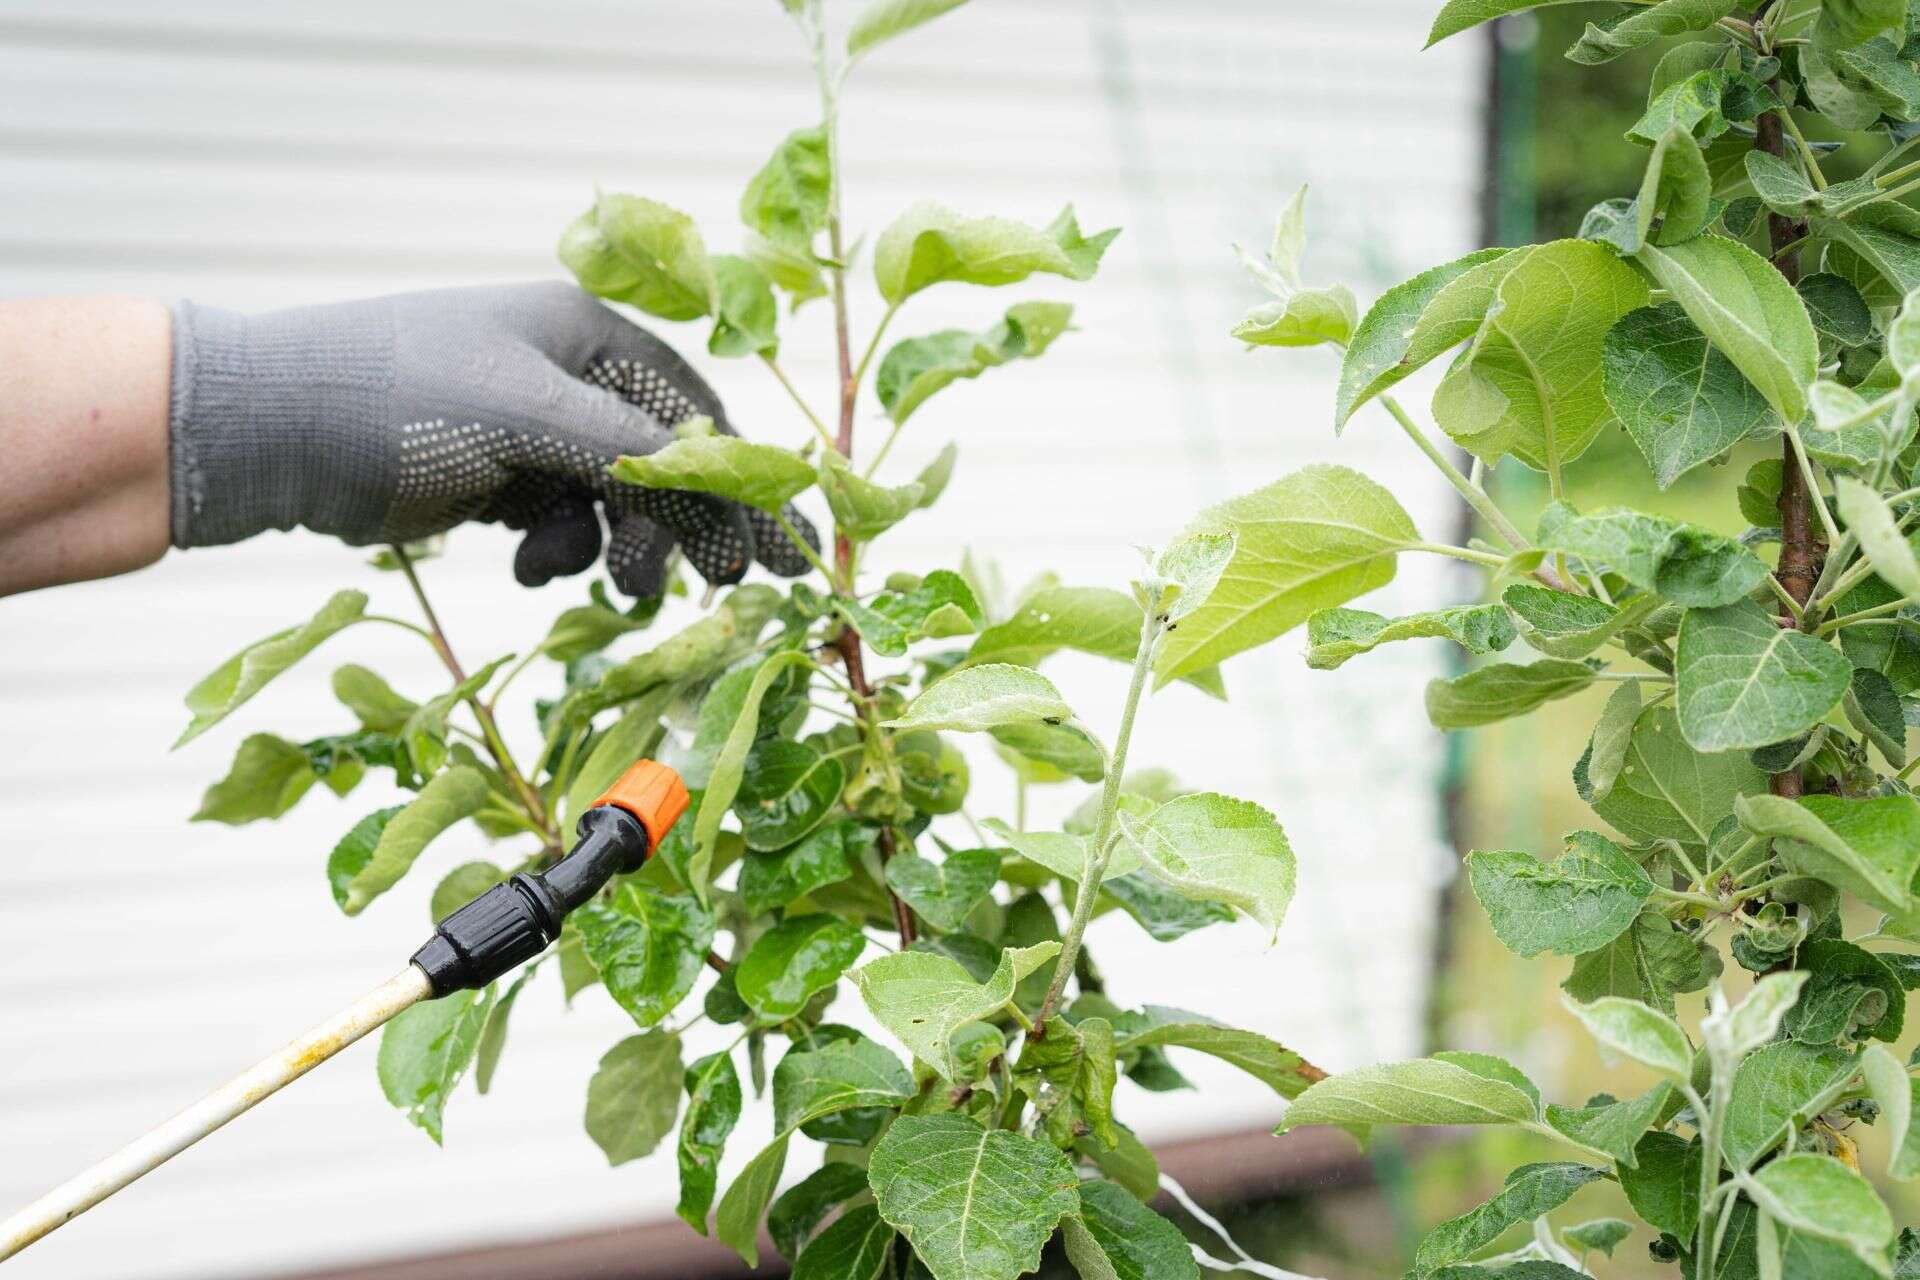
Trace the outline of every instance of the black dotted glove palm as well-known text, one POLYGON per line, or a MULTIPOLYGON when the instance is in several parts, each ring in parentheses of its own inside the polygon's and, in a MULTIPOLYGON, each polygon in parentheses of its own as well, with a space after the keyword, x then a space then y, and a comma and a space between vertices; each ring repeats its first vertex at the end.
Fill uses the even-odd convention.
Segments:
MULTIPOLYGON (((173 541, 183 547, 229 543, 269 528, 307 527, 355 543, 415 540, 476 519, 527 532, 514 561, 516 578, 532 586, 589 567, 600 552, 605 511, 607 568, 617 587, 632 596, 658 595, 673 546, 711 583, 738 582, 754 559, 784 577, 805 573, 809 563, 766 514, 702 494, 634 488, 611 480, 605 470, 620 455, 652 453, 673 440, 672 426, 699 414, 732 431, 712 389, 666 344, 569 284, 536 284, 436 291, 248 316, 182 304, 176 311, 172 418, 173 541)), ((812 525, 790 510, 792 524, 818 547, 812 525)))

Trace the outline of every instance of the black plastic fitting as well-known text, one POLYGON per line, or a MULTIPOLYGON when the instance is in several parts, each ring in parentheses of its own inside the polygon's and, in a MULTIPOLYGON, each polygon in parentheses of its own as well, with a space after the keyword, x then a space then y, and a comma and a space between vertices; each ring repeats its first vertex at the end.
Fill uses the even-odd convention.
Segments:
POLYGON ((479 989, 541 952, 558 937, 564 917, 594 896, 614 875, 640 870, 651 850, 646 828, 637 817, 614 805, 600 805, 582 815, 577 829, 581 838, 567 855, 543 873, 518 873, 447 916, 437 926, 434 936, 413 955, 412 962, 428 977, 434 999, 461 990, 479 989))

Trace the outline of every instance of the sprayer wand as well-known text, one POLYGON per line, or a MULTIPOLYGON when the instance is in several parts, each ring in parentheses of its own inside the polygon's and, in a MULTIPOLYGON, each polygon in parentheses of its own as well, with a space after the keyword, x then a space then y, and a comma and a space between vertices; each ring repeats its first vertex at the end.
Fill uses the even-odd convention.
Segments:
POLYGON ((633 766, 579 818, 579 841, 567 855, 544 872, 517 874, 448 915, 400 973, 155 1129, 50 1192, 0 1224, 0 1262, 8 1258, 167 1161, 418 1002, 485 986, 541 952, 558 937, 564 916, 593 897, 614 875, 638 871, 690 802, 684 783, 672 769, 644 759, 633 766))

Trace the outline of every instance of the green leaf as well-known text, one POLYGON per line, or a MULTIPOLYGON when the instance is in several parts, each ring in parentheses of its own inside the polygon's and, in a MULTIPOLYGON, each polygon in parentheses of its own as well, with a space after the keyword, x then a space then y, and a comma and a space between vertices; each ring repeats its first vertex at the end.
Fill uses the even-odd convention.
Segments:
POLYGON ((1202 1015, 1171 1007, 1149 1005, 1137 1012, 1123 1012, 1112 1018, 1116 1054, 1126 1059, 1152 1048, 1177 1047, 1204 1053, 1236 1067, 1264 1083, 1283 1098, 1297 1098, 1320 1074, 1296 1053, 1258 1033, 1227 1026, 1202 1015))
POLYGON ((1430 1277, 1436 1270, 1474 1256, 1516 1224, 1529 1223, 1564 1204, 1579 1188, 1606 1176, 1603 1170, 1576 1163, 1555 1162, 1523 1165, 1510 1172, 1501 1191, 1480 1206, 1433 1228, 1422 1240, 1415 1255, 1410 1276, 1430 1277))
POLYGON ((792 1280, 877 1280, 888 1262, 895 1236, 894 1229, 880 1218, 878 1210, 873 1205, 863 1205, 847 1211, 804 1250, 792 1272, 792 1280))
POLYGON ((957 380, 976 378, 987 370, 1019 359, 1040 357, 1069 326, 1072 314, 1071 304, 1030 300, 1008 308, 1002 320, 981 333, 946 330, 896 343, 881 361, 875 376, 875 391, 889 418, 897 425, 903 424, 924 401, 957 380))
MULTIPOLYGON (((1688 131, 1698 142, 1707 143, 1726 134, 1734 124, 1751 122, 1775 100, 1767 86, 1739 70, 1718 65, 1720 59, 1714 59, 1707 68, 1675 80, 1650 97, 1647 110, 1626 134, 1627 140, 1650 147, 1676 126, 1688 131)), ((1742 154, 1749 148, 1742 144, 1737 151, 1742 154)))
POLYGON ((859 57, 872 48, 920 26, 960 6, 966 0, 871 0, 856 18, 847 36, 847 55, 850 61, 859 57))
POLYGON ((1834 937, 1806 942, 1795 959, 1812 973, 1796 1004, 1786 1013, 1783 1026, 1795 1040, 1816 1045, 1872 1039, 1892 1041, 1898 1038, 1904 1026, 1905 990, 1894 970, 1872 952, 1834 937))
POLYGON ((749 1161, 723 1195, 715 1212, 715 1238, 732 1247, 750 1268, 758 1265, 757 1231, 761 1218, 773 1196, 784 1168, 790 1137, 788 1133, 782 1133, 749 1161))
POLYGON ((1080 1213, 1062 1220, 1063 1243, 1069 1260, 1084 1280, 1198 1280, 1199 1270, 1182 1232, 1122 1187, 1111 1182, 1091 1180, 1080 1183, 1080 1213))
POLYGON ((1078 1180, 1066 1156, 1049 1144, 1004 1130, 984 1128, 961 1115, 901 1117, 874 1149, 870 1165, 870 1180, 880 1215, 901 1232, 936 1280, 1010 1280, 1039 1266, 1041 1250, 1060 1220, 1079 1211, 1078 1180))
POLYGON ((1005 663, 992 663, 964 668, 944 676, 915 697, 900 716, 884 722, 882 726, 902 731, 923 730, 990 731, 998 727, 1039 722, 1061 724, 1074 714, 1048 679, 1029 668, 1005 663))
MULTIPOLYGON (((1852 283, 1832 272, 1820 272, 1804 277, 1797 288, 1818 333, 1845 347, 1861 346, 1871 341, 1875 331, 1871 312, 1860 292, 1852 283)), ((1768 153, 1754 151, 1749 156, 1760 156, 1768 153)))
POLYGON ((346 664, 334 671, 331 682, 335 697, 355 715, 365 729, 388 734, 398 734, 417 708, 417 704, 394 691, 384 679, 370 669, 354 664, 346 664))
POLYGON ((1737 797, 1766 791, 1767 778, 1744 753, 1699 754, 1684 741, 1671 706, 1657 705, 1644 710, 1635 721, 1620 774, 1609 794, 1592 802, 1595 813, 1631 839, 1639 841, 1675 840, 1688 845, 1706 846, 1714 827, 1733 807, 1737 797))
POLYGON ((1657 1130, 1646 1134, 1635 1149, 1635 1162, 1616 1168, 1624 1193, 1635 1212, 1655 1229, 1682 1237, 1690 1236, 1697 1226, 1700 1145, 1670 1133, 1657 1130))
POLYGON ((1190 529, 1199 532, 1232 532, 1236 539, 1234 556, 1210 598, 1161 641, 1155 660, 1156 687, 1194 673, 1291 630, 1319 610, 1336 606, 1392 581, 1396 552, 1419 540, 1411 519, 1390 493, 1357 472, 1339 466, 1317 465, 1303 468, 1259 490, 1202 512, 1190 529))
POLYGON ((910 852, 897 855, 884 866, 887 885, 920 916, 944 932, 961 928, 970 912, 990 895, 999 878, 1000 852, 994 848, 953 851, 937 864, 910 852))
POLYGON ((1821 7, 1821 24, 1826 30, 1825 34, 1836 44, 1842 46, 1863 43, 1892 28, 1902 27, 1908 11, 1902 0, 1823 0, 1821 7))
POLYGON ((300 746, 271 734, 259 733, 242 741, 226 776, 208 788, 191 821, 217 821, 236 826, 263 819, 275 819, 288 812, 317 780, 306 753, 300 746))
POLYGON ((1357 327, 1345 353, 1336 397, 1335 428, 1339 433, 1356 410, 1450 348, 1472 336, 1491 301, 1493 285, 1522 257, 1522 252, 1493 247, 1431 269, 1389 290, 1374 304, 1357 327))
POLYGON ((756 915, 783 907, 823 887, 840 882, 851 875, 863 852, 873 845, 874 831, 847 818, 824 824, 794 846, 774 853, 748 852, 743 862, 738 888, 747 911, 756 915))
MULTIPOLYGON (((566 609, 556 619, 538 648, 541 653, 559 662, 568 663, 600 651, 622 636, 650 625, 652 619, 632 617, 620 610, 597 601, 590 604, 566 609)), ((336 689, 340 674, 336 672, 336 689)))
POLYGON ((1354 297, 1344 285, 1314 288, 1303 287, 1299 267, 1305 244, 1304 206, 1307 188, 1303 186, 1280 214, 1268 259, 1263 261, 1235 246, 1250 274, 1274 295, 1275 300, 1255 307, 1233 328, 1233 335, 1252 345, 1303 347, 1331 343, 1345 347, 1353 335, 1358 316, 1354 297))
POLYGON ((1660 487, 1664 489, 1689 470, 1720 457, 1740 441, 1768 426, 1771 416, 1767 402, 1732 362, 1711 344, 1677 304, 1670 303, 1634 311, 1617 322, 1607 336, 1602 361, 1605 398, 1639 448, 1660 487))
POLYGON ((1566 851, 1556 861, 1543 864, 1527 853, 1515 851, 1474 851, 1466 859, 1471 885, 1500 941, 1517 954, 1527 958, 1548 950, 1561 955, 1579 955, 1610 943, 1629 927, 1655 888, 1646 873, 1614 843, 1592 832, 1578 831, 1566 837, 1566 851))
POLYGON ((355 877, 369 862, 386 826, 405 806, 397 805, 370 813, 358 821, 330 852, 326 869, 331 892, 336 904, 344 909, 347 901, 348 887, 355 877))
POLYGON ((1582 1250, 1599 1250, 1611 1259, 1615 1248, 1633 1233, 1633 1225, 1618 1218, 1600 1218, 1563 1229, 1562 1236, 1565 1241, 1582 1250))
MULTIPOLYGON (((969 650, 965 661, 968 666, 997 661, 1033 667, 1064 648, 1131 664, 1137 652, 1143 617, 1140 604, 1126 593, 1107 588, 1046 585, 1027 594, 1008 618, 982 631, 969 650)), ((1219 674, 1208 665, 1183 677, 1196 686, 1217 694, 1219 674)))
POLYGON ((1108 245, 1119 233, 1117 228, 1083 237, 1070 205, 1044 230, 997 217, 968 218, 936 203, 924 202, 910 207, 882 232, 874 247, 874 278, 884 300, 893 305, 934 284, 950 281, 989 286, 1011 285, 1036 274, 1054 274, 1080 282, 1092 278, 1108 245))
POLYGON ((1307 666, 1317 670, 1330 670, 1385 643, 1418 638, 1446 638, 1472 654, 1485 654, 1507 648, 1518 634, 1505 608, 1494 603, 1432 610, 1395 619, 1357 609, 1337 608, 1320 610, 1309 616, 1307 666))
POLYGON ((1077 777, 1083 781, 1096 782, 1104 777, 1107 762, 1102 748, 1089 734, 1075 726, 1033 723, 999 727, 991 732, 1002 758, 1013 757, 1010 762, 1027 774, 1029 782, 1042 781, 1034 774, 1045 771, 1047 781, 1061 781, 1068 777, 1077 777))
POLYGON ((709 259, 716 284, 714 322, 708 341, 708 351, 717 356, 735 358, 759 354, 773 355, 778 349, 778 307, 768 278, 753 261, 736 255, 716 254, 709 259))
POLYGON ((1505 275, 1471 345, 1444 377, 1432 401, 1436 421, 1456 443, 1490 464, 1510 453, 1532 468, 1554 473, 1581 455, 1614 416, 1601 389, 1600 364, 1607 333, 1618 319, 1649 303, 1646 281, 1609 248, 1584 240, 1562 240, 1534 248, 1505 275))
POLYGON ((1634 727, 1640 715, 1641 703, 1638 682, 1620 682, 1609 697, 1595 726, 1586 757, 1587 786, 1582 796, 1591 803, 1602 802, 1609 796, 1625 765, 1634 727))
POLYGON ((804 652, 789 650, 774 653, 761 663, 740 699, 739 709, 712 766, 692 834, 694 851, 688 862, 689 887, 703 904, 706 900, 713 857, 722 819, 741 789, 748 753, 758 735, 760 707, 772 682, 791 668, 811 666, 811 661, 804 652))
POLYGON ((922 489, 916 482, 890 488, 864 479, 849 469, 845 460, 829 452, 822 460, 819 469, 819 484, 839 529, 856 541, 871 541, 921 506, 922 489))
POLYGON ((1511 13, 1516 13, 1554 3, 1569 3, 1573 0, 1449 0, 1435 18, 1427 40, 1427 48, 1452 35, 1511 13))
POLYGON ((1627 509, 1610 509, 1583 516, 1564 503, 1552 503, 1541 515, 1535 539, 1542 549, 1584 558, 1597 567, 1610 567, 1632 584, 1683 607, 1717 607, 1741 601, 1763 583, 1769 569, 1739 542, 1697 527, 1627 509))
POLYGON ((703 967, 715 930, 714 919, 693 898, 667 895, 640 883, 623 884, 610 900, 596 900, 577 910, 571 918, 579 932, 584 950, 615 1000, 644 1029, 660 1021, 690 992, 703 967))
POLYGON ((775 1069, 773 1084, 775 1131, 786 1134, 827 1116, 854 1109, 871 1107, 898 1108, 914 1098, 914 1077, 889 1050, 864 1036, 832 1043, 816 1050, 790 1052, 775 1069))
POLYGON ((1362 1134, 1378 1125, 1427 1125, 1534 1124, 1541 1115, 1537 1093, 1510 1064, 1496 1058, 1458 1054, 1361 1068, 1325 1079, 1311 1086, 1291 1103, 1275 1131, 1282 1134, 1305 1125, 1335 1125, 1362 1134))
POLYGON ((438 770, 448 759, 448 718, 459 703, 476 695, 512 656, 507 654, 468 675, 452 688, 422 703, 408 718, 400 733, 408 755, 422 773, 438 770))
POLYGON ((1814 380, 1818 363, 1818 345, 1810 318, 1793 286, 1762 257, 1738 242, 1709 234, 1675 246, 1643 248, 1635 257, 1703 332, 1787 422, 1796 423, 1806 414, 1806 389, 1814 380))
POLYGON ((749 182, 740 199, 739 212, 744 224, 773 244, 809 256, 812 241, 827 222, 831 177, 827 138, 824 127, 816 125, 792 131, 778 145, 764 166, 749 182))
POLYGON ((1776 854, 1791 869, 1840 887, 1883 911, 1901 913, 1911 909, 1913 880, 1920 869, 1920 801, 1904 795, 1859 799, 1815 794, 1795 800, 1767 795, 1749 795, 1737 800, 1733 809, 1743 829, 1773 841, 1776 854))
POLYGON ((893 657, 904 656, 910 644, 923 639, 940 639, 971 634, 985 621, 984 612, 963 577, 949 570, 935 570, 908 591, 885 591, 865 602, 836 598, 833 606, 860 633, 862 640, 879 653, 893 657))
POLYGON ((1580 1145, 1609 1154, 1621 1165, 1631 1167, 1637 1163, 1637 1147, 1643 1135, 1659 1121, 1673 1091, 1673 1085, 1663 1081, 1645 1093, 1627 1101, 1591 1103, 1583 1108, 1570 1108, 1550 1103, 1546 1108, 1546 1122, 1555 1130, 1580 1145))
POLYGON ((1044 942, 1003 951, 992 975, 983 983, 975 983, 958 962, 945 956, 913 951, 884 955, 853 972, 854 980, 874 1017, 919 1058, 952 1082, 962 1082, 950 1041, 964 1024, 990 1017, 1011 1000, 1017 983, 1058 954, 1058 942, 1044 942))
POLYGON ((441 1144, 444 1105, 472 1062, 481 1032, 493 1001, 492 988, 483 991, 459 991, 438 999, 413 1005, 393 1018, 382 1031, 376 1068, 384 1096, 437 1144, 441 1144))
POLYGON ((1888 201, 1864 206, 1851 212, 1847 218, 1819 218, 1812 225, 1812 232, 1827 241, 1826 267, 1854 285, 1870 306, 1894 306, 1920 283, 1920 219, 1910 207, 1888 201))
POLYGON ((488 1012, 479 1035, 475 1058, 475 1079, 477 1091, 483 1095, 489 1093, 506 1041, 509 1017, 522 990, 539 967, 537 962, 524 968, 488 1012))
POLYGON ((1692 1075, 1693 1050, 1684 1032, 1673 1019, 1638 1001, 1619 997, 1604 997, 1589 1004, 1563 999, 1563 1004, 1604 1048, 1643 1064, 1679 1084, 1689 1086, 1692 1075))
POLYGON ((191 688, 184 699, 192 720, 173 745, 177 748, 208 730, 332 635, 363 618, 368 597, 363 592, 348 590, 336 593, 308 622, 273 634, 242 649, 191 688))
POLYGON ((1737 6, 1737 0, 1662 0, 1648 8, 1631 10, 1604 26, 1588 23, 1581 38, 1565 54, 1572 61, 1589 65, 1598 65, 1666 37, 1712 28, 1718 20, 1731 14, 1737 6))
POLYGON ((606 1156, 611 1167, 651 1154, 672 1128, 678 1112, 682 1065, 679 1037, 657 1030, 623 1039, 602 1057, 588 1087, 585 1126, 589 1135, 606 1156))
POLYGON ((1896 1179, 1909 1180, 1920 1174, 1920 1136, 1912 1128, 1915 1093, 1920 1091, 1899 1059, 1884 1046, 1874 1043, 1865 1049, 1860 1060, 1863 1077, 1873 1099, 1880 1108, 1879 1124, 1886 1130, 1888 1150, 1888 1174, 1896 1179))
POLYGON ((1526 714, 1546 703, 1578 693, 1592 684, 1597 668, 1585 662, 1545 658, 1532 664, 1496 663, 1474 669, 1462 676, 1432 680, 1426 688, 1425 703, 1429 719, 1438 729, 1449 730, 1480 726, 1526 714))
MULTIPOLYGON (((346 878, 338 899, 343 911, 350 916, 359 914, 368 904, 399 882, 426 846, 453 824, 479 810, 486 802, 488 785, 478 770, 458 765, 431 779, 415 798, 379 824, 378 835, 364 863, 356 866, 346 878)), ((355 856, 352 850, 342 851, 361 829, 357 827, 330 858, 330 877, 337 863, 343 870, 355 856)))
POLYGON ((1783 629, 1767 611, 1749 602, 1719 608, 1690 610, 1682 620, 1677 643, 1675 703, 1680 727, 1688 742, 1705 753, 1755 748, 1793 737, 1818 723, 1838 704, 1849 688, 1852 666, 1838 649, 1798 630, 1783 629))
POLYGON ((616 480, 645 487, 707 493, 776 513, 792 498, 816 482, 815 468, 792 452, 773 446, 752 443, 733 436, 710 435, 678 439, 657 452, 643 457, 622 457, 608 470, 616 480))
POLYGON ((1806 1153, 1789 1155, 1772 1162, 1742 1182, 1743 1189, 1764 1212, 1789 1229, 1850 1246, 1863 1255, 1883 1250, 1893 1242, 1894 1226, 1888 1210, 1868 1182, 1833 1157, 1806 1153))
POLYGON ((747 847, 760 851, 776 850, 792 845, 821 824, 838 801, 846 780, 846 769, 838 758, 796 742, 776 739, 760 743, 751 751, 735 807, 747 847))
MULTIPOLYGON (((1079 834, 1047 832, 1016 832, 999 819, 987 819, 983 825, 986 830, 1002 839, 1023 857, 1065 879, 1078 883, 1085 876, 1089 855, 1087 838, 1079 834)), ((1124 842, 1115 846, 1106 869, 1106 876, 1124 876, 1141 870, 1144 864, 1136 845, 1124 842)))
POLYGON ((1843 474, 1834 479, 1838 507, 1848 529, 1855 534, 1875 573, 1902 595, 1920 597, 1920 563, 1885 501, 1875 489, 1843 474))
POLYGON ((753 1010, 772 1022, 796 1016, 814 994, 831 986, 857 960, 867 941, 859 927, 830 914, 814 914, 789 918, 756 939, 738 965, 735 978, 739 995, 753 1010))
POLYGON ((1671 1015, 1676 994, 1704 988, 1718 970, 1708 968, 1707 956, 1717 959, 1717 953, 1702 950, 1697 942, 1656 911, 1643 911, 1630 927, 1605 947, 1578 957, 1562 988, 1577 1000, 1592 1001, 1612 995, 1643 1001, 1671 1015))
POLYGON ((599 193, 593 206, 568 226, 559 243, 559 257, 588 292, 633 306, 666 320, 693 320, 714 312, 719 288, 698 229, 689 216, 657 201, 634 195, 599 193))
POLYGON ((491 862, 480 860, 461 864, 448 873, 434 889, 429 905, 430 917, 436 923, 498 884, 507 880, 507 873, 491 862))
POLYGON ((1506 587, 1500 599, 1519 622, 1519 630, 1532 648, 1556 658, 1584 658, 1600 649, 1618 633, 1644 619, 1657 602, 1644 596, 1620 608, 1592 597, 1563 592, 1528 582, 1515 582, 1506 587))
POLYGON ((833 1208, 868 1191, 866 1170, 859 1165, 830 1161, 783 1193, 773 1203, 766 1218, 768 1232, 781 1255, 789 1259, 797 1257, 813 1231, 833 1208))
POLYGON ((1701 1022, 1701 1032, 1709 1053, 1722 1064, 1736 1062, 1755 1049, 1773 1040, 1782 1019, 1796 1001, 1808 975, 1800 970, 1769 974, 1758 980, 1745 999, 1723 1013, 1713 1009, 1701 1022))
POLYGON ((1295 858, 1283 830, 1272 814, 1257 804, 1213 793, 1193 793, 1170 800, 1142 819, 1123 811, 1117 816, 1122 830, 1150 872, 1190 899, 1226 903, 1276 932, 1294 893, 1295 858))

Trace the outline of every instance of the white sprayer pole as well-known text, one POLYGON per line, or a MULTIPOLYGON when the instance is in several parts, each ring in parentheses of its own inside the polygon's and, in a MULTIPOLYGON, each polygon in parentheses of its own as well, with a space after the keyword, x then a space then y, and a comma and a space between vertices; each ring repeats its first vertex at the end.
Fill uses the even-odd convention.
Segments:
POLYGON ((0 1262, 8 1258, 126 1186, 216 1130, 430 994, 429 978, 411 963, 401 973, 182 1112, 0 1223, 0 1262))

